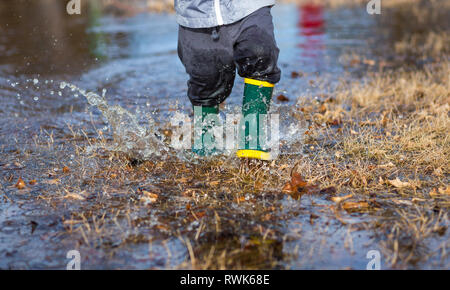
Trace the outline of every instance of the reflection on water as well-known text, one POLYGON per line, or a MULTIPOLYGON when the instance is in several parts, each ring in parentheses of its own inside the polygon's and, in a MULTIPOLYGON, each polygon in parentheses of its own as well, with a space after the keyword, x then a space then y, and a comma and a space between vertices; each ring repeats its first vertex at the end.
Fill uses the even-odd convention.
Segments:
POLYGON ((93 40, 87 37, 86 32, 89 23, 86 19, 81 20, 70 16, 65 13, 65 1, 15 1, 7 0, 0 3, 0 45, 3 49, 0 58, 3 70, 16 75, 26 74, 53 75, 58 75, 69 72, 78 73, 84 70, 92 64, 94 58, 91 52, 93 40))
MULTIPOLYGON (((0 91, 3 105, 0 112, 5 119, 15 120, 19 118, 27 123, 30 131, 37 131, 40 127, 55 128, 64 133, 67 123, 78 125, 91 122, 90 112, 96 116, 95 121, 102 123, 98 110, 90 111, 80 94, 61 90, 58 85, 63 80, 86 90, 100 93, 104 89, 108 90, 107 101, 132 111, 138 110, 148 113, 158 113, 153 117, 164 123, 174 107, 189 112, 190 105, 186 96, 186 86, 187 76, 176 54, 178 28, 173 14, 155 14, 143 13, 128 17, 118 17, 103 13, 96 1, 89 1, 81 15, 71 16, 65 13, 65 7, 61 1, 21 1, 0 6, 0 29, 5 32, 0 34, 0 45, 5 49, 1 57, 0 76, 0 91)), ((370 21, 361 10, 326 13, 321 6, 306 5, 294 10, 292 5, 278 5, 273 10, 277 41, 281 50, 280 65, 283 70, 282 80, 277 87, 275 94, 283 93, 291 100, 285 104, 275 104, 274 108, 295 104, 297 98, 315 94, 320 88, 310 83, 319 75, 329 79, 320 89, 321 93, 331 90, 334 82, 346 71, 338 59, 349 47, 365 50, 367 44, 364 38, 373 28, 370 21), (341 13, 351 14, 359 21, 348 21, 341 13), (291 78, 291 72, 302 73, 302 78, 291 78)), ((235 88, 227 101, 228 111, 241 104, 243 86, 241 78, 237 78, 235 88)), ((0 129, 4 133, 17 132, 17 120, 0 129)))
POLYGON ((304 37, 304 42, 299 43, 299 47, 302 48, 302 53, 303 57, 311 59, 317 59, 321 58, 321 54, 325 49, 324 41, 325 27, 325 22, 323 12, 324 8, 320 5, 316 4, 305 4, 298 7, 300 15, 298 25, 300 30, 300 34, 304 37))

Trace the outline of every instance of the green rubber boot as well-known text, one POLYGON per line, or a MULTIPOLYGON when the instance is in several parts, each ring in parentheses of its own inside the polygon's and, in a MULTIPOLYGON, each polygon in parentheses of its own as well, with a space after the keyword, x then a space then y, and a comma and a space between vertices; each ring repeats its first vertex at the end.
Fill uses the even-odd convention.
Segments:
POLYGON ((269 110, 273 92, 274 84, 267 82, 246 78, 245 81, 244 95, 242 111, 243 116, 240 127, 239 134, 239 149, 237 152, 237 156, 241 158, 248 158, 264 160, 270 160, 271 158, 269 148, 266 148, 267 130, 267 115, 269 110))
POLYGON ((201 106, 194 106, 194 143, 192 148, 192 152, 200 156, 208 156, 212 155, 217 152, 214 135, 212 130, 219 122, 219 115, 218 117, 219 110, 218 106, 211 107, 201 106))

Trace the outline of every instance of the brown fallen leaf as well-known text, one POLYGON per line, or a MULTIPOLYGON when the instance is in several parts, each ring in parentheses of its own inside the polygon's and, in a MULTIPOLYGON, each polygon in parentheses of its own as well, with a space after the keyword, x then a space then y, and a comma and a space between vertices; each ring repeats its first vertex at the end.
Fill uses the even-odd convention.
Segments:
POLYGON ((30 181, 29 182, 30 185, 35 185, 37 182, 38 181, 34 179, 30 181))
POLYGON ((64 166, 62 170, 64 174, 65 173, 66 174, 70 172, 70 169, 66 166, 64 166))
POLYGON ((332 194, 336 193, 336 188, 332 186, 331 187, 327 187, 327 188, 320 189, 319 193, 322 194, 332 194))
POLYGON ((304 187, 308 184, 307 183, 303 178, 298 172, 294 172, 291 179, 291 184, 294 186, 300 187, 304 187))
POLYGON ((412 206, 414 204, 410 201, 408 200, 404 200, 394 199, 392 201, 397 204, 404 205, 412 206))
POLYGON ((299 199, 303 194, 307 194, 324 193, 324 194, 336 192, 335 188, 331 187, 320 190, 318 186, 313 184, 308 184, 299 173, 295 172, 291 176, 291 181, 286 183, 282 189, 282 192, 289 194, 295 199, 299 199))
POLYGON ((334 119, 330 118, 332 119, 329 119, 325 122, 329 125, 333 126, 337 126, 341 124, 342 124, 342 120, 340 118, 334 119))
POLYGON ((281 102, 288 102, 289 100, 290 99, 286 96, 282 94, 281 94, 277 96, 277 100, 281 102))
POLYGON ((368 59, 364 59, 363 62, 363 63, 368 65, 370 66, 374 66, 376 64, 375 60, 368 59))
POLYGON ((392 180, 387 180, 388 183, 393 186, 397 188, 402 188, 409 187, 412 185, 408 182, 403 182, 397 177, 396 179, 392 180))
POLYGON ((297 172, 295 172, 292 174, 291 181, 285 184, 282 190, 285 193, 292 193, 300 191, 298 190, 307 186, 307 182, 304 181, 302 176, 297 172))
POLYGON ((421 202, 425 202, 426 200, 426 199, 414 197, 411 201, 414 203, 421 202))
POLYGON ((195 189, 187 189, 181 193, 183 194, 182 195, 186 197, 194 197, 197 192, 197 190, 195 189))
POLYGON ((349 65, 353 67, 358 65, 359 63, 360 65, 360 60, 355 58, 356 59, 352 59, 349 64, 349 65))
POLYGON ((140 201, 145 203, 146 204, 152 203, 156 202, 159 196, 157 194, 144 190, 142 192, 142 196, 140 200, 140 201))
POLYGON ((151 198, 157 199, 158 198, 158 194, 153 193, 145 190, 143 190, 142 193, 143 195, 148 197, 151 198))
POLYGON ((83 200, 85 200, 85 197, 77 193, 73 193, 67 192, 65 196, 63 197, 66 199, 83 200))
POLYGON ((203 211, 195 213, 192 211, 191 212, 195 219, 198 219, 204 217, 206 213, 203 211))
POLYGON ((156 225, 156 228, 163 231, 167 231, 170 229, 165 225, 156 225))
POLYGON ((235 200, 239 203, 242 202, 246 201, 245 200, 245 197, 243 196, 239 197, 235 200))
POLYGON ((290 182, 287 182, 282 189, 282 192, 285 193, 293 193, 294 191, 294 189, 290 182))
POLYGON ((52 185, 56 185, 60 183, 60 180, 58 179, 50 179, 43 182, 46 184, 52 185))
POLYGON ((314 220, 318 218, 319 218, 319 216, 312 213, 311 215, 310 213, 310 220, 309 221, 312 226, 314 224, 314 220))
POLYGON ((336 203, 338 203, 350 198, 354 195, 352 194, 347 194, 349 195, 341 196, 337 196, 331 197, 331 200, 336 203))
POLYGON ((378 165, 379 168, 385 169, 393 167, 395 167, 395 165, 391 162, 389 162, 385 164, 378 165))
POLYGON ((20 190, 25 188, 26 186, 26 185, 22 178, 20 176, 16 184, 15 185, 16 188, 20 190))
POLYGON ((364 209, 368 208, 369 206, 368 202, 345 202, 342 204, 342 208, 346 210, 364 209))
POLYGON ((302 77, 303 75, 303 73, 302 72, 292 71, 291 74, 291 78, 295 78, 302 77))

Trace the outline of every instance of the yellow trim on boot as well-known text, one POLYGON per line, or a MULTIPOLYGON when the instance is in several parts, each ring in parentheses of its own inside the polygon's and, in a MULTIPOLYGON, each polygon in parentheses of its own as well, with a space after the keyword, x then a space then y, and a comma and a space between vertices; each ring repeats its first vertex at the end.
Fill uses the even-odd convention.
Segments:
POLYGON ((271 160, 271 157, 269 152, 266 152, 258 150, 253 150, 243 149, 237 151, 237 156, 240 158, 249 158, 253 159, 266 160, 266 161, 271 160))
POLYGON ((264 81, 254 80, 256 79, 245 78, 244 81, 247 84, 255 85, 257 86, 270 87, 274 87, 274 84, 264 81))

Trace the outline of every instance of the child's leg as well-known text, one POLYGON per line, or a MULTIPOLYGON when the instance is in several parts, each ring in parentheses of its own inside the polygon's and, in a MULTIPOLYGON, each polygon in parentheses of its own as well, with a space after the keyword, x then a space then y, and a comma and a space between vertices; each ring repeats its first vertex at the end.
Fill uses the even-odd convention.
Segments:
POLYGON ((241 77, 255 79, 261 81, 265 81, 273 84, 277 83, 280 79, 281 72, 277 65, 279 50, 276 44, 274 33, 274 28, 269 7, 264 7, 251 14, 240 22, 239 33, 234 46, 234 59, 238 68, 238 72, 241 77))
POLYGON ((233 85, 235 77, 235 66, 233 57, 232 40, 223 32, 220 38, 213 39, 212 35, 213 29, 192 29, 179 26, 179 31, 178 52, 180 59, 185 67, 190 78, 188 82, 188 95, 190 100, 194 107, 194 143, 192 149, 197 155, 209 155, 217 151, 215 139, 212 133, 212 129, 218 121, 218 105, 222 102, 230 95, 233 85))
POLYGON ((178 54, 190 77, 188 84, 188 95, 193 106, 206 106, 211 107, 219 105, 222 102, 230 95, 235 77, 235 66, 233 56, 233 51, 230 38, 223 36, 216 40, 212 39, 212 29, 191 29, 180 26, 179 30, 178 49, 178 54))
POLYGON ((262 120, 266 117, 269 110, 274 84, 279 81, 281 72, 277 65, 279 50, 276 45, 274 34, 274 29, 269 7, 265 7, 255 12, 244 19, 240 24, 239 31, 234 48, 234 58, 238 68, 238 72, 240 76, 245 78, 245 85, 242 112, 245 131, 241 133, 239 149, 237 153, 239 157, 253 158, 267 160, 272 159, 269 153, 270 149, 266 147, 267 127, 262 120))

